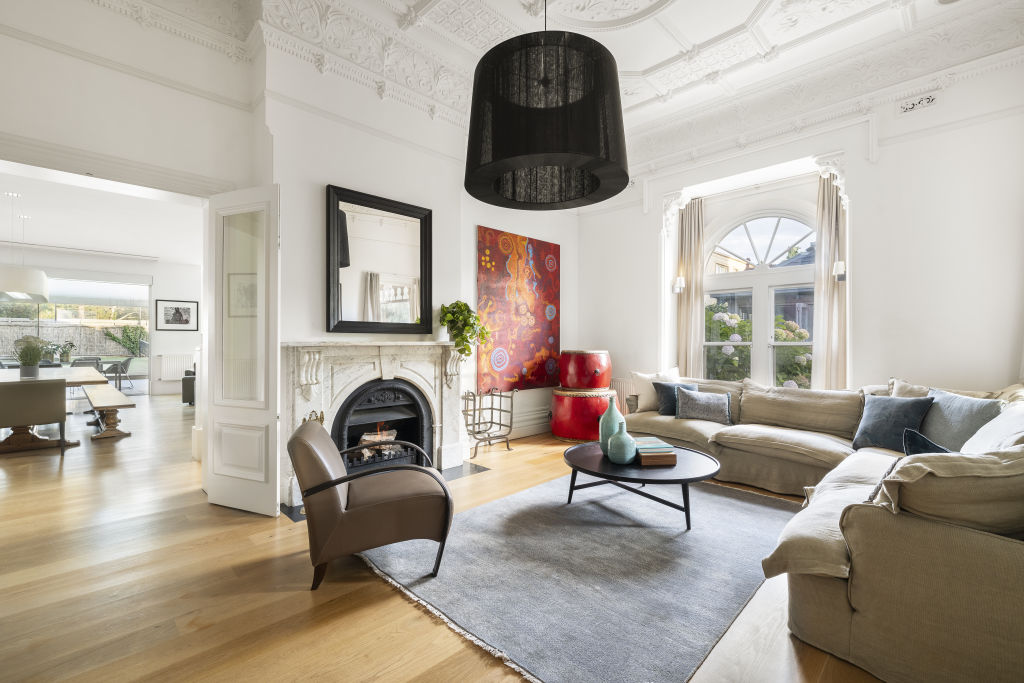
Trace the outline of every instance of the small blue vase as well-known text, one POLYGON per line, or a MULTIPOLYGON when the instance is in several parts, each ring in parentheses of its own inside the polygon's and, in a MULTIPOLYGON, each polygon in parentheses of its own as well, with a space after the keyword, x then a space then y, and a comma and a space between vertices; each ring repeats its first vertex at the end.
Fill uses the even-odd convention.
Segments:
POLYGON ((636 455, 636 444, 634 439, 625 430, 625 423, 620 423, 617 432, 609 439, 607 457, 614 463, 622 465, 630 464, 634 459, 636 455))
POLYGON ((608 444, 609 440, 616 432, 620 424, 624 424, 624 418, 617 408, 615 395, 612 395, 609 399, 608 407, 599 420, 599 438, 601 451, 604 455, 608 455, 608 444))

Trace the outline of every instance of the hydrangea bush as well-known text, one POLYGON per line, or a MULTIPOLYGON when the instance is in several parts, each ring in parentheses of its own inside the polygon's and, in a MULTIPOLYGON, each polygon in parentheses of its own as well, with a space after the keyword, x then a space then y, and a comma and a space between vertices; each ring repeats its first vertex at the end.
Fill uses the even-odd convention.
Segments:
MULTIPOLYGON (((705 339, 710 342, 729 342, 721 346, 705 346, 706 377, 725 380, 741 380, 750 376, 750 359, 751 347, 736 343, 752 341, 751 321, 742 319, 738 314, 728 312, 728 303, 716 302, 705 307, 705 339)), ((780 386, 810 388, 812 361, 812 346, 775 346, 775 385, 780 386)), ((791 320, 785 320, 781 315, 775 317, 774 336, 775 341, 796 342, 810 340, 810 332, 791 320)))

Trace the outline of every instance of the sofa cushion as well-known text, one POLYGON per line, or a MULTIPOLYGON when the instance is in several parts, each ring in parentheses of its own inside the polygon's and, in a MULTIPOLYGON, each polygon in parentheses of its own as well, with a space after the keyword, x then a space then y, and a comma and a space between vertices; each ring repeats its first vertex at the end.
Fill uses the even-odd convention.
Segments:
POLYGON ((681 382, 692 383, 697 384, 698 391, 702 392, 720 394, 730 394, 730 410, 731 418, 734 424, 739 422, 741 403, 741 396, 743 388, 742 382, 736 381, 690 378, 684 377, 677 380, 681 382))
POLYGON ((739 451, 804 463, 811 461, 831 468, 844 460, 853 450, 849 440, 829 434, 769 425, 741 424, 722 428, 711 437, 711 442, 717 446, 726 447, 739 451))
POLYGON ((662 416, 654 411, 646 411, 626 416, 627 431, 631 434, 643 433, 684 442, 703 452, 710 452, 709 441, 713 435, 726 426, 712 421, 692 419, 678 419, 672 416, 662 416))
POLYGON ((934 400, 921 425, 921 433, 930 440, 950 450, 959 450, 967 440, 985 424, 999 415, 1004 402, 992 399, 983 399, 960 395, 932 388, 928 393, 934 400))
POLYGON ((771 425, 826 433, 849 439, 853 437, 860 420, 864 399, 860 392, 842 391, 822 391, 782 387, 766 387, 745 378, 740 404, 739 423, 771 425))
POLYGON ((1008 402, 1009 403, 1020 401, 1024 402, 1024 383, 1018 383, 1009 386, 997 392, 994 392, 993 398, 1008 402))
POLYGON ((730 395, 688 390, 682 386, 676 386, 676 419, 693 419, 708 420, 726 425, 732 424, 730 409, 730 395))
POLYGON ((657 409, 659 414, 674 417, 676 413, 677 398, 676 397, 676 389, 681 387, 688 390, 697 391, 697 387, 696 383, 686 383, 675 381, 656 381, 652 382, 658 398, 658 405, 657 409))
POLYGON ((899 455, 894 451, 879 449, 865 449, 857 451, 845 459, 822 478, 821 482, 814 487, 815 491, 830 488, 842 488, 852 486, 865 486, 874 487, 891 467, 893 463, 899 461, 899 455))
POLYGON ((923 454, 905 457, 883 481, 876 502, 894 513, 905 511, 925 517, 1002 535, 1024 538, 1024 445, 1012 450, 989 454, 923 454))
MULTIPOLYGON (((897 397, 922 397, 927 396, 931 388, 923 385, 916 385, 898 378, 892 377, 889 381, 889 395, 897 397)), ((994 392, 985 391, 963 390, 945 389, 944 391, 958 395, 984 399, 995 398, 994 392)))
POLYGON ((1017 402, 1009 405, 995 418, 984 425, 970 438, 966 441, 960 449, 962 453, 977 454, 1011 449, 1024 443, 1024 403, 1017 402))
POLYGON ((658 410, 658 397, 653 385, 653 381, 678 381, 678 367, 671 370, 653 373, 629 372, 637 396, 638 404, 635 412, 641 412, 651 410, 658 410))
POLYGON ((774 551, 761 562, 765 576, 769 578, 783 573, 804 574, 842 578, 848 578, 850 570, 850 559, 847 545, 840 528, 839 521, 843 511, 848 505, 864 502, 874 483, 824 487, 817 487, 808 505, 791 519, 784 528, 774 551))
POLYGON ((932 397, 898 397, 866 396, 863 415, 853 440, 853 445, 856 449, 872 446, 898 450, 902 450, 904 429, 908 428, 919 430, 924 417, 934 400, 932 397))

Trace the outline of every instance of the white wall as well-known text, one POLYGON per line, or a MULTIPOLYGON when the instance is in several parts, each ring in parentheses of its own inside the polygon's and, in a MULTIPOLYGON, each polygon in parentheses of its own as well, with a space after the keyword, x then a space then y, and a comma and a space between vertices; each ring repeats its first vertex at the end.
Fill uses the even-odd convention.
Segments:
POLYGON ((35 0, 3 3, 0 62, 8 67, 0 70, 0 92, 4 92, 4 105, 0 109, 0 159, 4 159, 193 194, 249 185, 254 177, 249 63, 232 61, 228 56, 102 7, 102 3, 35 0))
POLYGON ((1024 250, 1024 205, 1018 189, 1024 184, 1024 168, 1016 160, 1024 145, 1024 65, 985 73, 940 91, 935 106, 898 116, 892 103, 877 112, 872 123, 865 117, 820 133, 795 136, 774 146, 688 166, 647 179, 648 211, 644 211, 641 182, 620 200, 581 213, 581 282, 587 282, 587 300, 603 302, 601 307, 581 308, 580 335, 584 344, 610 348, 615 377, 625 376, 628 370, 658 367, 666 354, 659 343, 663 297, 671 295, 660 269, 663 196, 687 186, 795 159, 841 151, 850 203, 850 386, 885 381, 891 374, 934 386, 976 389, 998 389, 1020 378, 1024 327, 1024 270, 1019 266, 1024 250), (607 325, 607 309, 617 312, 619 324, 607 325), (869 161, 870 150, 877 145, 877 161, 869 161))
MULTIPOLYGON (((282 284, 281 341, 348 340, 422 340, 431 336, 326 333, 325 292, 325 187, 331 184, 432 209, 433 322, 437 336, 437 308, 458 298, 476 306, 476 226, 483 225, 561 244, 562 348, 573 348, 578 342, 579 299, 578 218, 574 211, 531 212, 502 209, 476 201, 463 190, 465 134, 445 122, 434 121, 398 103, 378 100, 372 93, 340 79, 319 74, 307 64, 273 50, 268 53, 267 120, 274 142, 274 182, 281 184, 282 284)), ((521 392, 516 403, 517 435, 549 430, 550 389, 521 392)), ((462 390, 475 388, 475 359, 463 363, 462 390)))

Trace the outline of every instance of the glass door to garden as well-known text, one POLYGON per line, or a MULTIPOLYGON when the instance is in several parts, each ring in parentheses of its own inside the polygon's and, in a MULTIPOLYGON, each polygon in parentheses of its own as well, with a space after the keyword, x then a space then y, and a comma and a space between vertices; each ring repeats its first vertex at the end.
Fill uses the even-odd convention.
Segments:
POLYGON ((122 391, 127 394, 148 394, 150 317, 149 312, 149 285, 55 278, 49 278, 49 303, 15 302, 0 302, 0 348, 8 350, 20 339, 30 337, 40 339, 44 345, 44 362, 83 365, 93 365, 116 383, 120 381, 122 391))

